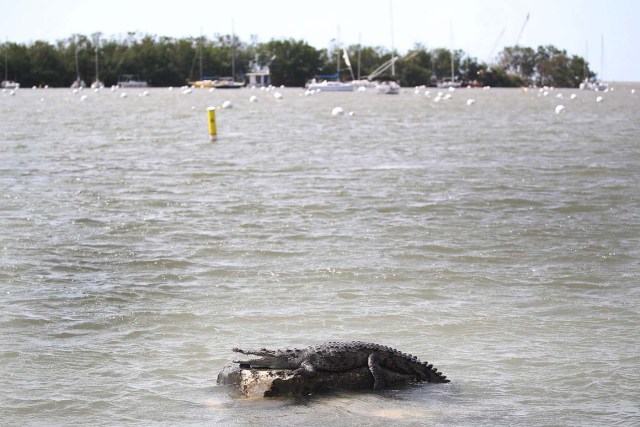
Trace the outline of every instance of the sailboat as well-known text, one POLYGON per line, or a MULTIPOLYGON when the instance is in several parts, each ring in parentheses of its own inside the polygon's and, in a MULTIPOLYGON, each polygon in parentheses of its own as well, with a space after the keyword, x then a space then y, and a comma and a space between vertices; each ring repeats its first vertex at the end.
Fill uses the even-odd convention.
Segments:
POLYGON ((443 78, 443 80, 437 83, 437 88, 444 88, 453 89, 461 87, 461 82, 455 80, 454 56, 453 48, 450 52, 451 75, 450 79, 448 78, 443 78))
POLYGON ((202 37, 199 44, 198 52, 200 65, 200 79, 195 81, 188 81, 189 84, 195 87, 200 88, 231 89, 238 89, 245 86, 245 82, 239 82, 235 80, 235 63, 236 59, 235 44, 235 35, 234 26, 232 20, 232 36, 231 34, 232 51, 231 72, 232 76, 228 77, 208 76, 203 76, 203 65, 202 42, 202 37))
POLYGON ((396 57, 394 57, 391 68, 392 68, 392 79, 378 82, 376 86, 376 91, 381 94, 399 94, 401 88, 398 82, 394 78, 395 76, 393 63, 395 63, 396 57))
MULTIPOLYGON (((454 52, 453 45, 454 47, 453 38, 453 24, 451 24, 451 42, 450 57, 451 75, 450 79, 445 77, 437 83, 437 88, 447 88, 451 90, 461 87, 461 82, 455 80, 455 75, 454 52)), ((522 32, 525 30, 523 25, 519 39, 522 38, 522 32)), ((529 16, 527 15, 527 21, 529 16)), ((526 20, 525 23, 526 26, 526 20)))
POLYGON ((460 82, 455 80, 454 59, 454 55, 452 50, 451 52, 451 76, 449 80, 449 78, 445 78, 441 81, 437 83, 437 87, 440 88, 450 88, 450 89, 462 87, 460 82))
MULTIPOLYGON (((601 80, 593 79, 589 80, 586 76, 585 79, 581 84, 580 82, 579 88, 583 90, 603 91, 608 91, 609 85, 601 80)), ((601 74, 604 67, 604 37, 602 34, 601 39, 601 65, 600 63, 601 74)), ((586 56, 588 57, 588 52, 586 56)), ((586 62, 585 67, 586 69, 586 62)))
POLYGON ((4 79, 1 83, 1 87, 4 89, 18 89, 20 85, 16 82, 8 79, 8 47, 5 47, 5 74, 4 79))
POLYGON ((86 87, 86 86, 85 82, 81 79, 79 71, 78 50, 77 43, 77 39, 76 41, 74 37, 75 58, 76 78, 76 80, 72 83, 71 88, 74 89, 81 89, 86 87))
POLYGON ((395 54, 394 41, 393 23, 392 4, 391 0, 390 1, 390 10, 391 32, 391 41, 392 55, 391 60, 388 61, 389 66, 391 69, 391 79, 378 82, 376 88, 377 93, 384 94, 399 94, 401 89, 399 84, 395 78, 395 63, 398 59, 395 54))
POLYGON ((93 89, 100 89, 104 88, 104 84, 99 79, 98 52, 99 54, 99 36, 96 36, 95 51, 95 74, 96 72, 95 80, 91 85, 92 90, 93 89))
MULTIPOLYGON (((330 75, 318 75, 316 76, 306 84, 306 90, 316 90, 322 92, 350 92, 354 90, 354 85, 353 81, 349 82, 344 82, 340 81, 340 49, 336 50, 337 62, 337 73, 330 75)), ((347 66, 351 70, 352 78, 353 80, 353 73, 346 49, 342 49, 343 53, 343 57, 347 66)))
MULTIPOLYGON (((213 87, 213 78, 209 77, 205 77, 203 74, 203 38, 202 34, 198 41, 197 55, 194 59, 194 65, 196 57, 199 61, 199 74, 200 78, 197 80, 188 80, 189 85, 199 88, 208 88, 213 87)), ((193 66, 190 74, 193 75, 193 66)))
MULTIPOLYGON (((361 78, 361 43, 359 39, 358 46, 358 52, 357 50, 358 58, 357 79, 354 78, 352 81, 357 91, 365 91, 369 88, 375 88, 376 84, 372 81, 370 77, 361 78)), ((345 50, 345 57, 347 53, 345 50)), ((352 75, 353 77, 353 70, 352 75)))

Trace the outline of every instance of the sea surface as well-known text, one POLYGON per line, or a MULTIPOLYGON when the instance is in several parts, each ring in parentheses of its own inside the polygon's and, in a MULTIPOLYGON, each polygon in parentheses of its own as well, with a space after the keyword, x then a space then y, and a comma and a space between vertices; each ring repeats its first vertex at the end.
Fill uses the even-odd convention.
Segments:
POLYGON ((0 422, 3 426, 100 425, 345 425, 442 425, 631 426, 640 424, 640 94, 629 83, 604 93, 564 89, 460 89, 438 95, 438 89, 406 88, 397 97, 366 92, 306 94, 299 88, 221 90, 168 88, 115 90, 27 89, 0 92, 0 422), (245 399, 215 382, 219 370, 236 357, 231 348, 300 347, 330 340, 363 340, 389 345, 429 361, 452 380, 450 384, 427 384, 380 392, 339 392, 294 399, 245 399), (211 143, 207 127, 208 106, 216 106, 217 139, 211 143), (338 105, 345 115, 331 115, 338 105))

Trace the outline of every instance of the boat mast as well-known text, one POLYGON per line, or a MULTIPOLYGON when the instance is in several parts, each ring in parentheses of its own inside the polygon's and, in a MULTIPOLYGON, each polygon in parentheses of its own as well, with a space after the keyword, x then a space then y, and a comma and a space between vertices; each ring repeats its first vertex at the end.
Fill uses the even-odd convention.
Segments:
POLYGON ((99 68, 98 61, 99 41, 99 34, 96 34, 95 49, 95 68, 96 72, 95 83, 99 82, 99 68))
POLYGON ((337 26, 337 36, 335 48, 337 61, 337 81, 340 81, 340 55, 341 51, 340 34, 340 26, 337 26))
POLYGON ((603 81, 604 79, 604 37, 602 33, 601 38, 601 58, 600 77, 600 81, 603 81))
POLYGON ((450 26, 451 35, 450 33, 451 39, 451 82, 452 84, 455 80, 454 59, 454 51, 453 30, 453 26, 451 21, 450 26))
POLYGON ((234 21, 232 18, 232 41, 231 39, 232 47, 232 78, 234 82, 235 80, 235 36, 234 25, 234 21))
POLYGON ((451 81, 454 82, 454 62, 454 54, 452 49, 451 54, 451 81))
POLYGON ((199 57, 199 77, 202 82, 203 78, 203 42, 202 27, 201 29, 201 33, 198 45, 199 57))
POLYGON ((78 54, 78 50, 77 39, 74 35, 74 41, 75 59, 76 77, 76 81, 79 82, 80 80, 79 67, 78 54))
POLYGON ((587 74, 588 54, 588 42, 589 41, 585 42, 585 59, 583 62, 583 81, 585 81, 586 82, 588 78, 587 74))
POLYGON ((361 78, 361 33, 359 34, 358 47, 358 73, 357 71, 358 80, 362 79, 361 78))
POLYGON ((391 42, 392 58, 391 69, 391 73, 393 79, 395 76, 395 59, 394 61, 395 55, 394 38, 393 17, 393 13, 392 0, 389 1, 390 11, 390 20, 391 42))

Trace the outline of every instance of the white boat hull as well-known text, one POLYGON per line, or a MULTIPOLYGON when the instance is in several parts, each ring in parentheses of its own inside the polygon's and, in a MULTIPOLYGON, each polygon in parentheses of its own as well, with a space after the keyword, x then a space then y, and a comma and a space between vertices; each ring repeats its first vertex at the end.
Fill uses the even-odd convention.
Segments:
POLYGON ((350 92, 354 90, 354 86, 353 83, 347 82, 340 82, 324 81, 319 83, 315 82, 312 82, 307 85, 307 90, 313 90, 323 92, 350 92))
POLYGON ((381 94, 399 94, 400 92, 400 86, 397 82, 391 81, 387 81, 383 82, 380 82, 376 87, 376 91, 381 94))
POLYGON ((9 80, 3 80, 1 84, 2 88, 7 89, 17 89, 21 86, 17 82, 9 80))

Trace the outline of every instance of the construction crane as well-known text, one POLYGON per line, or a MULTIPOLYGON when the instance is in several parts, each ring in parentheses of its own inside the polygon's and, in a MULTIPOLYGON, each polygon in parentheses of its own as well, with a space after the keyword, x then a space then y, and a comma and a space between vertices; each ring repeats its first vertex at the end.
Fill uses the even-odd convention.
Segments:
POLYGON ((517 40, 515 46, 518 46, 523 40, 525 29, 529 19, 530 13, 527 13, 527 15, 521 29, 517 40))
POLYGON ((505 28, 503 28, 495 42, 493 47, 489 55, 489 59, 487 60, 491 61, 493 57, 495 51, 501 39, 504 34, 505 30, 505 28))

